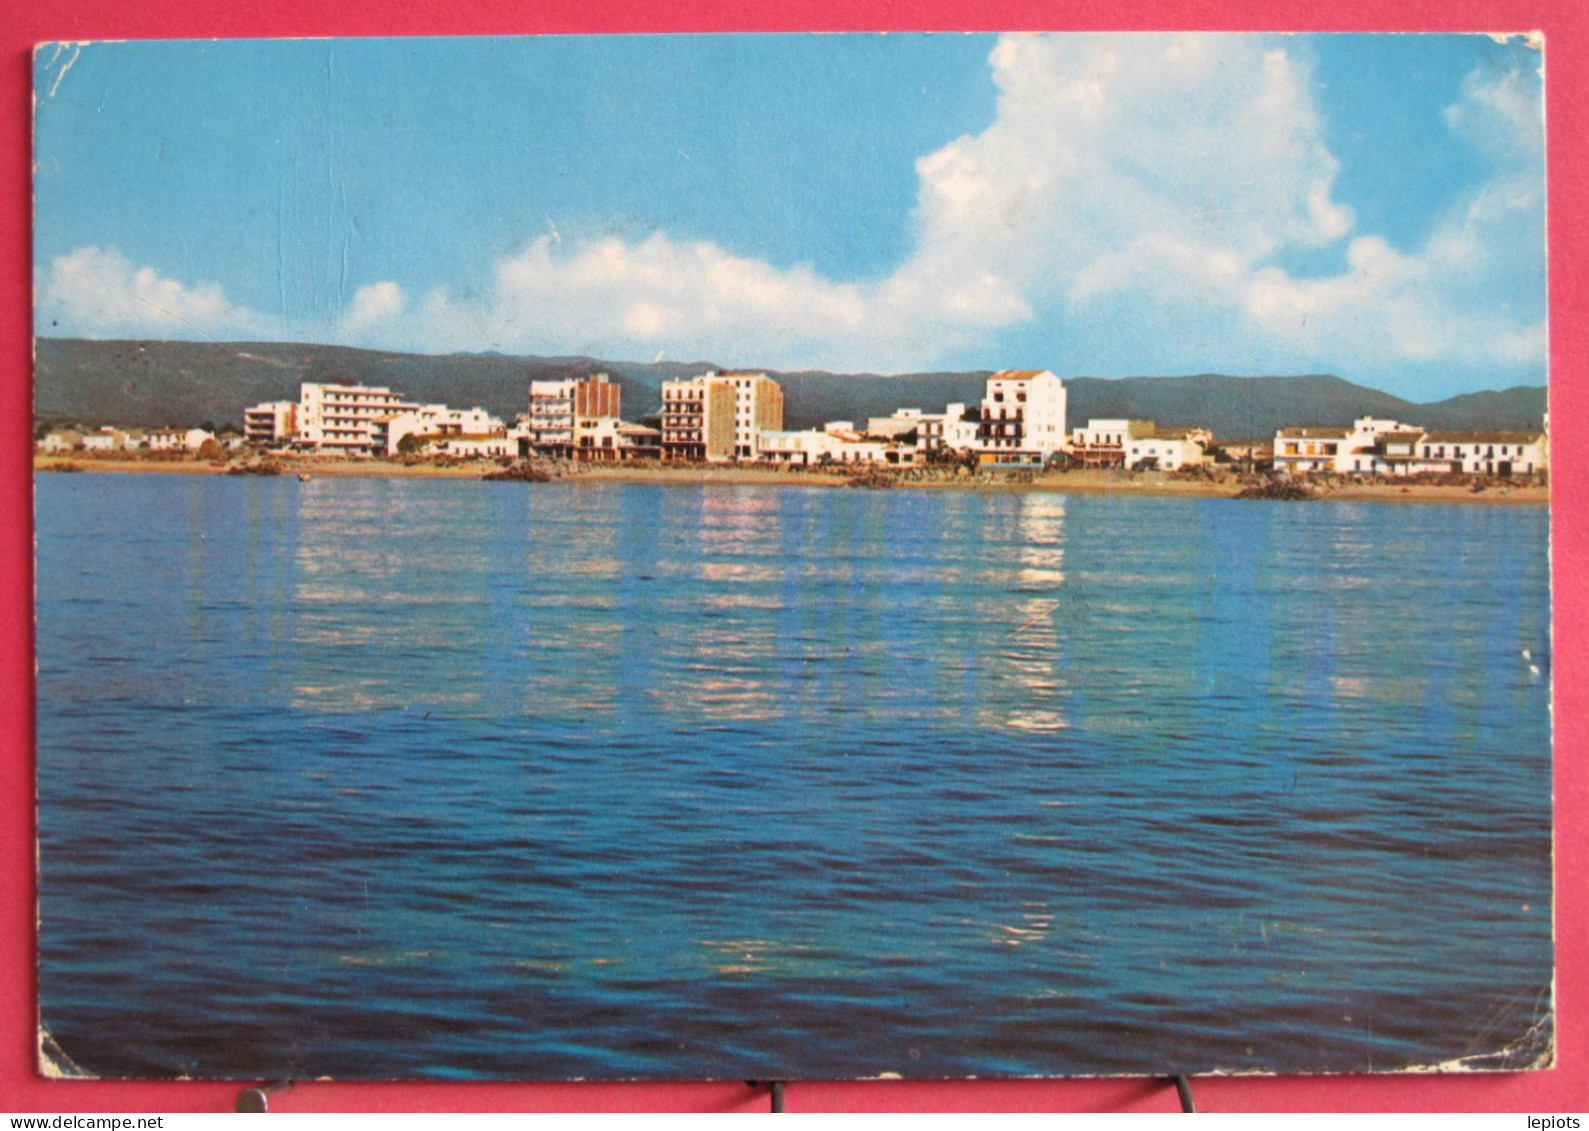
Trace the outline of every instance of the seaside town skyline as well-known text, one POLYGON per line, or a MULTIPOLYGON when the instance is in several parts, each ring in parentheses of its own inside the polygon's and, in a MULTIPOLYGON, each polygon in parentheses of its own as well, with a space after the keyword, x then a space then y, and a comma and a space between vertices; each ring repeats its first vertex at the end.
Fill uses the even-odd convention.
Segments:
POLYGON ((1263 1073, 1522 1072, 1557 1064, 1551 477, 1540 44, 1533 36, 1011 35, 601 37, 46 45, 36 53, 33 727, 37 1069, 46 1075, 155 1080, 915 1080, 1175 1077, 1263 1073))
POLYGON ((244 408, 242 433, 219 438, 212 426, 134 430, 105 426, 87 435, 64 429, 48 430, 36 443, 40 454, 190 453, 210 459, 245 450, 277 456, 473 460, 557 459, 606 463, 717 464, 896 469, 967 460, 988 469, 1068 467, 1194 473, 1220 462, 1291 476, 1408 477, 1460 476, 1543 481, 1549 472, 1548 413, 1537 430, 1445 430, 1364 414, 1349 427, 1302 424, 1278 428, 1271 443, 1215 436, 1205 427, 1163 427, 1148 419, 1096 418, 1068 429, 1065 381, 1048 370, 1003 370, 988 375, 980 404, 950 403, 940 412, 902 406, 887 416, 829 421, 817 428, 784 429, 785 391, 765 373, 721 370, 662 382, 660 410, 634 422, 622 418, 622 388, 605 372, 528 382, 528 408, 510 425, 478 406, 468 409, 414 402, 392 388, 351 382, 301 382, 298 399, 263 402, 244 408))
POLYGON ((37 53, 36 334, 63 338, 306 341, 425 353, 480 351, 649 358, 754 357, 770 368, 894 372, 968 368, 989 357, 1063 357, 1070 373, 1330 373, 1416 401, 1545 381, 1541 50, 1522 36, 940 35, 605 38, 47 45, 37 53))

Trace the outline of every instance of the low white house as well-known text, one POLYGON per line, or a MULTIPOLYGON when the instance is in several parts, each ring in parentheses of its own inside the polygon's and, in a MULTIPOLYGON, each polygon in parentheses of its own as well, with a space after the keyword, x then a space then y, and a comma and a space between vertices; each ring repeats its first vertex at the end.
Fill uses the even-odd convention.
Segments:
POLYGON ((1341 454, 1348 446, 1351 434, 1351 429, 1336 427, 1289 427, 1278 430, 1274 443, 1274 466, 1276 471, 1294 474, 1326 473, 1335 471, 1341 454))
POLYGON ((459 458, 494 458, 507 457, 516 454, 517 444, 504 433, 492 434, 455 434, 432 436, 424 443, 423 454, 459 458))
POLYGON ((811 429, 799 431, 779 430, 764 430, 760 436, 759 447, 762 459, 774 463, 783 463, 798 466, 810 466, 822 461, 825 455, 831 460, 834 443, 833 438, 824 430, 811 429))
POLYGON ((1212 435, 1207 429, 1193 428, 1161 428, 1149 424, 1146 434, 1128 436, 1125 446, 1125 466, 1130 469, 1144 469, 1175 470, 1203 465, 1207 460, 1207 451, 1212 445, 1212 435))
POLYGON ((1433 432, 1421 437, 1418 443, 1418 470, 1433 472, 1455 472, 1506 477, 1537 474, 1548 471, 1548 436, 1542 432, 1499 432, 1433 432))
POLYGON ((927 413, 915 408, 900 408, 888 417, 876 417, 868 419, 866 433, 875 437, 899 438, 915 432, 917 444, 925 450, 945 449, 958 452, 971 451, 976 445, 980 422, 977 414, 968 412, 965 403, 950 403, 942 413, 927 413))
POLYGON ((1412 447, 1423 434, 1423 428, 1392 420, 1365 416, 1356 419, 1351 427, 1301 427, 1281 428, 1276 435, 1274 445, 1274 464, 1276 471, 1300 474, 1397 474, 1412 470, 1412 447))
POLYGON ((620 422, 617 428, 620 459, 660 459, 662 454, 661 440, 662 434, 659 429, 636 423, 620 422))
POLYGON ((620 430, 624 422, 616 415, 585 416, 576 420, 575 437, 571 455, 577 460, 600 462, 617 460, 622 440, 620 430))
POLYGON ((1066 450, 1072 460, 1090 467, 1173 470, 1205 463, 1213 440, 1210 430, 1193 427, 1160 427, 1151 421, 1120 418, 1092 418, 1086 426, 1075 429, 1071 435, 1066 450))
POLYGON ((1320 473, 1391 476, 1449 473, 1508 476, 1538 474, 1548 470, 1548 436, 1546 432, 1430 432, 1419 426, 1365 416, 1357 419, 1351 428, 1282 428, 1275 438, 1275 469, 1303 474, 1320 473))
POLYGON ((147 442, 150 451, 180 451, 197 452, 206 441, 217 439, 212 432, 198 428, 188 429, 154 429, 147 432, 147 442))
POLYGON ((80 433, 69 429, 55 429, 46 434, 36 445, 38 450, 46 454, 58 454, 75 450, 82 446, 84 438, 80 433))
POLYGON ((884 437, 870 436, 853 429, 849 421, 833 421, 818 429, 799 431, 762 431, 759 444, 762 459, 775 463, 784 463, 796 466, 815 466, 820 464, 855 465, 910 466, 924 462, 924 450, 917 444, 904 443, 884 437))
POLYGON ((388 456, 398 455, 404 439, 413 436, 428 441, 467 436, 502 439, 505 454, 517 445, 508 443, 507 429, 502 421, 480 408, 454 409, 442 404, 430 404, 379 416, 372 423, 371 434, 376 450, 388 456))
POLYGON ((109 453, 122 450, 127 447, 128 434, 118 429, 107 426, 95 433, 84 435, 82 439, 82 447, 87 452, 109 453))
POLYGON ((1120 467, 1125 465, 1127 443, 1136 435, 1144 435, 1151 426, 1145 421, 1134 421, 1123 418, 1095 418, 1089 420, 1086 426, 1075 428, 1070 437, 1066 451, 1072 459, 1087 466, 1102 467, 1120 467))

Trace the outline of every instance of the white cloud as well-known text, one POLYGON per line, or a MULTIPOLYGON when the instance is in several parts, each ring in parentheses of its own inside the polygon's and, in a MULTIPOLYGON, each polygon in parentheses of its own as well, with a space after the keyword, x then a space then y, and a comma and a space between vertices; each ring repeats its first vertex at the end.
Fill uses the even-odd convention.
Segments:
MULTIPOLYGON (((802 266, 787 270, 660 234, 635 244, 609 239, 564 253, 546 238, 499 267, 494 292, 484 302, 447 304, 445 324, 508 347, 537 344, 572 350, 723 357, 766 364, 885 369, 929 365, 951 354, 995 347, 997 331, 1041 319, 1076 327, 1137 325, 1143 337, 1183 336, 1202 350, 1201 365, 1373 367, 1439 359, 1540 361, 1538 329, 1501 311, 1477 283, 1520 256, 1501 230, 1539 216, 1538 162, 1526 160, 1539 115, 1520 79, 1472 80, 1448 119, 1482 150, 1507 153, 1516 176, 1500 176, 1453 215, 1420 251, 1398 252, 1372 233, 1353 234, 1356 217, 1333 193, 1338 164, 1326 146, 1309 67, 1280 40, 1243 36, 1003 36, 989 58, 999 97, 994 123, 919 159, 914 251, 889 278, 871 283, 833 282, 802 266), (1343 250, 1346 269, 1327 278, 1294 277, 1274 261, 1290 251, 1343 250), (1227 356, 1205 352, 1230 328, 1240 344, 1227 356)), ((1077 357, 1034 359, 1060 369, 1076 365, 1077 357)))
POLYGON ((1323 279, 1297 279, 1269 266, 1252 273, 1246 302, 1255 328, 1319 357, 1348 351, 1353 359, 1384 367, 1400 361, 1457 361, 1471 365, 1543 367, 1546 356, 1545 324, 1526 301, 1516 310, 1512 295, 1542 302, 1544 282, 1543 180, 1540 160, 1543 137, 1539 107, 1523 96, 1517 74, 1488 79, 1475 73, 1466 81, 1463 100, 1446 111, 1446 120, 1497 161, 1496 175, 1442 218, 1422 249, 1399 253, 1378 236, 1361 236, 1348 243, 1346 273, 1323 279))
POLYGON ((39 333, 96 338, 131 337, 241 339, 275 336, 280 331, 268 318, 232 304, 217 283, 190 285, 160 275, 154 268, 134 265, 115 248, 83 247, 55 259, 36 282, 36 323, 39 333))
POLYGON ((784 271, 704 243, 682 243, 660 232, 635 244, 611 238, 565 252, 546 236, 497 268, 494 286, 485 298, 431 300, 420 335, 459 349, 471 344, 578 351, 710 356, 775 365, 889 369, 931 364, 947 355, 990 346, 996 331, 1036 319, 1056 304, 1174 288, 1203 297, 1212 281, 1232 296, 1250 264, 1282 244, 1317 245, 1336 238, 1352 224, 1350 212, 1329 198, 1336 165, 1325 149, 1299 68, 1263 40, 1223 37, 1009 37, 1001 38, 990 59, 1000 96, 996 121, 980 135, 961 137, 919 160, 915 251, 889 278, 860 284, 830 280, 801 265, 784 271))
POLYGON ((406 304, 406 298, 400 285, 395 282, 384 281, 362 287, 357 290, 349 307, 340 320, 339 335, 344 341, 357 341, 367 337, 372 329, 379 330, 402 313, 406 304))
MULTIPOLYGON (((1358 224, 1334 189, 1339 164, 1328 149, 1307 56, 1284 38, 1248 36, 1002 36, 988 58, 999 99, 993 123, 919 158, 912 252, 888 277, 863 281, 830 280, 805 264, 787 268, 658 232, 637 242, 610 238, 579 244, 549 234, 493 265, 488 280, 457 293, 433 288, 413 307, 396 281, 363 286, 333 323, 341 340, 427 350, 482 349, 715 359, 726 363, 888 370, 930 366, 952 357, 1118 373, 1125 338, 1161 372, 1185 367, 1385 373, 1403 363, 1543 365, 1543 131, 1533 87, 1520 76, 1474 74, 1444 122, 1490 163, 1493 177, 1441 219, 1422 248, 1398 248, 1358 224), (1036 326, 1063 351, 1054 357, 1011 357, 999 352, 1000 334, 1036 326), (1339 258, 1334 274, 1302 276, 1284 267, 1300 254, 1339 258)), ((182 324, 210 329, 268 322, 229 305, 214 284, 189 288, 90 247, 53 263, 42 294, 75 325, 95 328, 182 324)))
POLYGON ((659 233, 633 244, 611 237, 565 252, 551 236, 540 236, 525 252, 499 263, 488 298, 467 300, 434 291, 425 299, 418 335, 451 348, 530 348, 610 354, 653 354, 659 347, 678 357, 826 359, 835 365, 868 349, 869 339, 885 337, 891 316, 880 307, 877 288, 827 281, 805 266, 782 271, 760 261, 733 255, 710 243, 677 241, 659 233))
POLYGON ((987 264, 1031 303, 1046 307, 1062 297, 1078 303, 1111 294, 1177 289, 1206 298, 1207 284, 1284 246, 1317 246, 1338 238, 1353 223, 1350 212, 1329 197, 1337 165, 1324 146, 1303 69, 1263 38, 1180 35, 1129 37, 1108 36, 1004 37, 991 56, 994 78, 1001 92, 997 120, 979 136, 962 138, 919 162, 922 246, 906 269, 932 278, 956 278, 966 262, 987 264))

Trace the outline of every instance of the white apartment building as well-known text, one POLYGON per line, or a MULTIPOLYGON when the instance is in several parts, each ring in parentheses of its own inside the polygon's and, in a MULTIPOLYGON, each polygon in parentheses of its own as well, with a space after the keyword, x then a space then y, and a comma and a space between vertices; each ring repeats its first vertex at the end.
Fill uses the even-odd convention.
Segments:
POLYGON ((624 423, 617 415, 581 417, 576 422, 575 458, 590 461, 616 461, 619 457, 624 423))
POLYGON ((918 408, 900 408, 889 416, 869 418, 865 430, 866 434, 876 437, 896 438, 915 431, 919 437, 925 426, 926 415, 918 408))
POLYGON ((760 439, 760 446, 765 458, 774 463, 784 463, 796 466, 813 466, 823 461, 824 455, 831 461, 835 438, 824 430, 809 429, 800 431, 770 430, 764 431, 760 439))
POLYGON ((784 419, 784 397, 781 387, 763 374, 741 373, 721 373, 714 376, 716 380, 729 382, 734 390, 734 446, 733 455, 736 460, 754 460, 760 456, 760 435, 765 430, 782 430, 784 419))
POLYGON ((994 373, 987 380, 985 395, 981 404, 977 448, 983 462, 1041 463, 1063 449, 1066 438, 1066 391, 1061 380, 1050 371, 1017 370, 994 373))
POLYGON ((666 459, 720 462, 760 459, 762 433, 783 430, 784 400, 782 389, 764 374, 722 372, 663 383, 661 448, 666 459))
POLYGON ((1403 425, 1396 429, 1379 431, 1372 444, 1355 446, 1341 457, 1338 464, 1346 471, 1355 475, 1373 474, 1380 475, 1395 475, 1415 473, 1421 470, 1417 454, 1418 443, 1425 437, 1424 429, 1403 425))
POLYGON ((680 461, 704 461, 721 462, 733 458, 735 398, 733 388, 726 383, 713 381, 707 375, 692 378, 666 381, 662 384, 661 445, 664 459, 680 461))
POLYGON ((251 443, 276 444, 287 442, 296 431, 297 403, 292 401, 264 402, 244 409, 244 440, 251 443))
POLYGON ((606 373, 597 373, 586 377, 531 381, 529 389, 529 411, 524 421, 529 446, 542 453, 569 456, 578 448, 592 446, 584 441, 598 432, 610 431, 610 425, 601 423, 606 420, 616 421, 620 415, 621 389, 606 373))
POLYGON ((388 388, 346 384, 303 383, 297 409, 297 430, 292 439, 295 445, 337 455, 363 456, 386 450, 379 439, 383 419, 421 408, 388 388))
POLYGON ((573 442, 573 399, 577 379, 571 378, 562 380, 535 380, 529 384, 529 410, 524 420, 529 445, 539 451, 551 451, 571 447, 573 442))
POLYGON ((942 419, 941 431, 934 433, 933 426, 929 421, 928 440, 939 439, 942 447, 955 452, 969 452, 975 448, 980 430, 979 412, 969 409, 965 404, 956 402, 948 405, 942 419))
POLYGON ((506 431, 502 421, 480 408, 453 409, 443 404, 420 405, 387 388, 344 383, 302 383, 298 401, 265 402, 244 409, 244 437, 247 442, 270 444, 291 443, 295 448, 345 456, 394 455, 404 438, 411 435, 434 437, 456 436, 503 437, 506 431))

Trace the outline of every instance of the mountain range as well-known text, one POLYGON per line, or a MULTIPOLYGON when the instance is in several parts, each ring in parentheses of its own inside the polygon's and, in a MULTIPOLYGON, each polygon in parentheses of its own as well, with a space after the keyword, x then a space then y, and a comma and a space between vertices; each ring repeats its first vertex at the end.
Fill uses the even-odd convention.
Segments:
MULTIPOLYGON (((718 370, 714 362, 625 362, 583 357, 516 357, 493 353, 422 355, 310 344, 126 341, 41 338, 36 342, 35 421, 49 425, 152 427, 240 422, 244 406, 271 400, 296 400, 300 382, 349 381, 392 388, 420 402, 485 408, 509 421, 526 410, 529 381, 607 372, 621 386, 623 415, 632 421, 659 410, 662 381, 718 370)), ((1418 404, 1330 375, 1236 377, 1213 374, 1106 378, 1063 375, 1068 393, 1068 426, 1095 418, 1147 419, 1168 427, 1203 426, 1223 440, 1267 438, 1288 425, 1344 426, 1358 416, 1371 415, 1442 430, 1537 430, 1548 405, 1545 387, 1525 386, 1467 394, 1432 403, 1418 404)), ((776 380, 785 391, 785 427, 798 430, 841 419, 861 423, 904 406, 939 412, 949 403, 978 404, 989 370, 888 375, 759 370, 776 380)))

